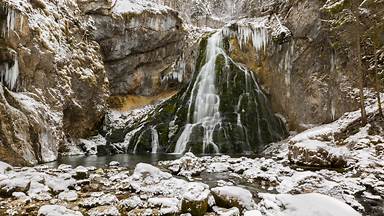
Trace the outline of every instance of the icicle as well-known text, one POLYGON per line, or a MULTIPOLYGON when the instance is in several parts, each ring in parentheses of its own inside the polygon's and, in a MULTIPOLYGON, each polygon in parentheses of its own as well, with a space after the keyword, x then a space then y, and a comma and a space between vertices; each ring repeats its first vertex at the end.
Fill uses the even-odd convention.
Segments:
POLYGON ((3 23, 2 32, 2 34, 5 38, 5 36, 9 36, 10 32, 15 30, 16 15, 16 11, 10 8, 8 8, 7 11, 7 16, 6 21, 7 22, 3 23))
POLYGON ((15 88, 16 84, 19 74, 19 70, 18 61, 17 57, 16 57, 12 66, 9 66, 9 63, 3 63, 3 68, 1 71, 0 77, 1 79, 1 83, 2 83, 7 86, 10 90, 13 90, 15 88))

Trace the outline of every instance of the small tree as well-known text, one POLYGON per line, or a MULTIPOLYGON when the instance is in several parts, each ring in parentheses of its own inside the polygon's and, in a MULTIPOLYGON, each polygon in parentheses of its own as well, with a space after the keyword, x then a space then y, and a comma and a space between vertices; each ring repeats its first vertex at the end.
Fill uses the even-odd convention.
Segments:
POLYGON ((353 32, 354 38, 353 38, 355 53, 355 58, 356 64, 355 71, 359 78, 358 83, 359 87, 359 91, 361 116, 361 122, 363 125, 367 124, 367 114, 365 108, 364 86, 365 82, 365 74, 363 69, 362 71, 362 62, 361 47, 362 25, 359 16, 359 0, 351 0, 351 10, 353 17, 354 26, 355 32, 353 32))

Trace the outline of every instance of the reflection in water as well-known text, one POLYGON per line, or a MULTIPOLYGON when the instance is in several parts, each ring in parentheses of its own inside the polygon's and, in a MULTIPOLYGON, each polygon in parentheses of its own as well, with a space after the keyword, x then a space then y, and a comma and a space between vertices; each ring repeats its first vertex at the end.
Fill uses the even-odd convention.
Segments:
POLYGON ((56 161, 51 163, 45 164, 52 167, 57 167, 61 164, 67 164, 73 167, 82 166, 88 167, 86 166, 104 167, 108 165, 112 161, 118 161, 120 164, 120 166, 128 167, 133 169, 137 164, 142 162, 151 164, 156 165, 158 161, 169 160, 174 160, 179 158, 183 155, 165 154, 118 154, 120 155, 97 156, 96 155, 92 156, 69 156, 61 157, 56 161))

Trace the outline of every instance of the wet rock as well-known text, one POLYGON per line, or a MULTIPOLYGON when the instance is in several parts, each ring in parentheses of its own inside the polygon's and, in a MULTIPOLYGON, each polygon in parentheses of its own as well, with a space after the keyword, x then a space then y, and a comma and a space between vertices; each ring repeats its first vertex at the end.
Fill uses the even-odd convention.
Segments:
POLYGON ((341 168, 347 166, 347 149, 340 147, 333 147, 330 143, 314 140, 307 140, 300 142, 293 145, 289 146, 289 153, 288 157, 291 162, 300 165, 312 166, 317 167, 326 167, 341 168))
POLYGON ((59 216, 57 215, 66 216, 80 216, 84 215, 82 213, 78 211, 74 211, 67 208, 63 206, 57 205, 43 205, 38 211, 38 216, 59 216))
POLYGON ((221 207, 228 208, 236 207, 241 210, 239 211, 247 210, 251 210, 255 208, 256 206, 255 202, 254 202, 252 194, 249 191, 239 187, 233 186, 225 186, 223 187, 219 187, 213 188, 211 189, 212 193, 215 198, 216 204, 221 207))
POLYGON ((89 210, 89 216, 120 216, 120 214, 118 210, 115 206, 100 206, 93 208, 89 210))

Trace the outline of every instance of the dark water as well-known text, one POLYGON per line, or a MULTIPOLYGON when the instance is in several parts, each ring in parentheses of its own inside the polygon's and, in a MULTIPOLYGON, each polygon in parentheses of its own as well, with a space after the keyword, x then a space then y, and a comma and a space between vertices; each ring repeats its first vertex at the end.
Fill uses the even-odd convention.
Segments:
POLYGON ((134 168, 137 164, 142 162, 151 164, 156 165, 158 161, 170 160, 174 160, 179 158, 183 155, 165 154, 118 154, 120 155, 96 156, 97 155, 91 156, 66 156, 58 158, 58 160, 54 162, 49 163, 45 164, 52 167, 57 167, 61 164, 67 164, 73 167, 82 166, 94 166, 98 168, 107 166, 110 162, 115 161, 119 162, 121 166, 132 168, 134 168))

